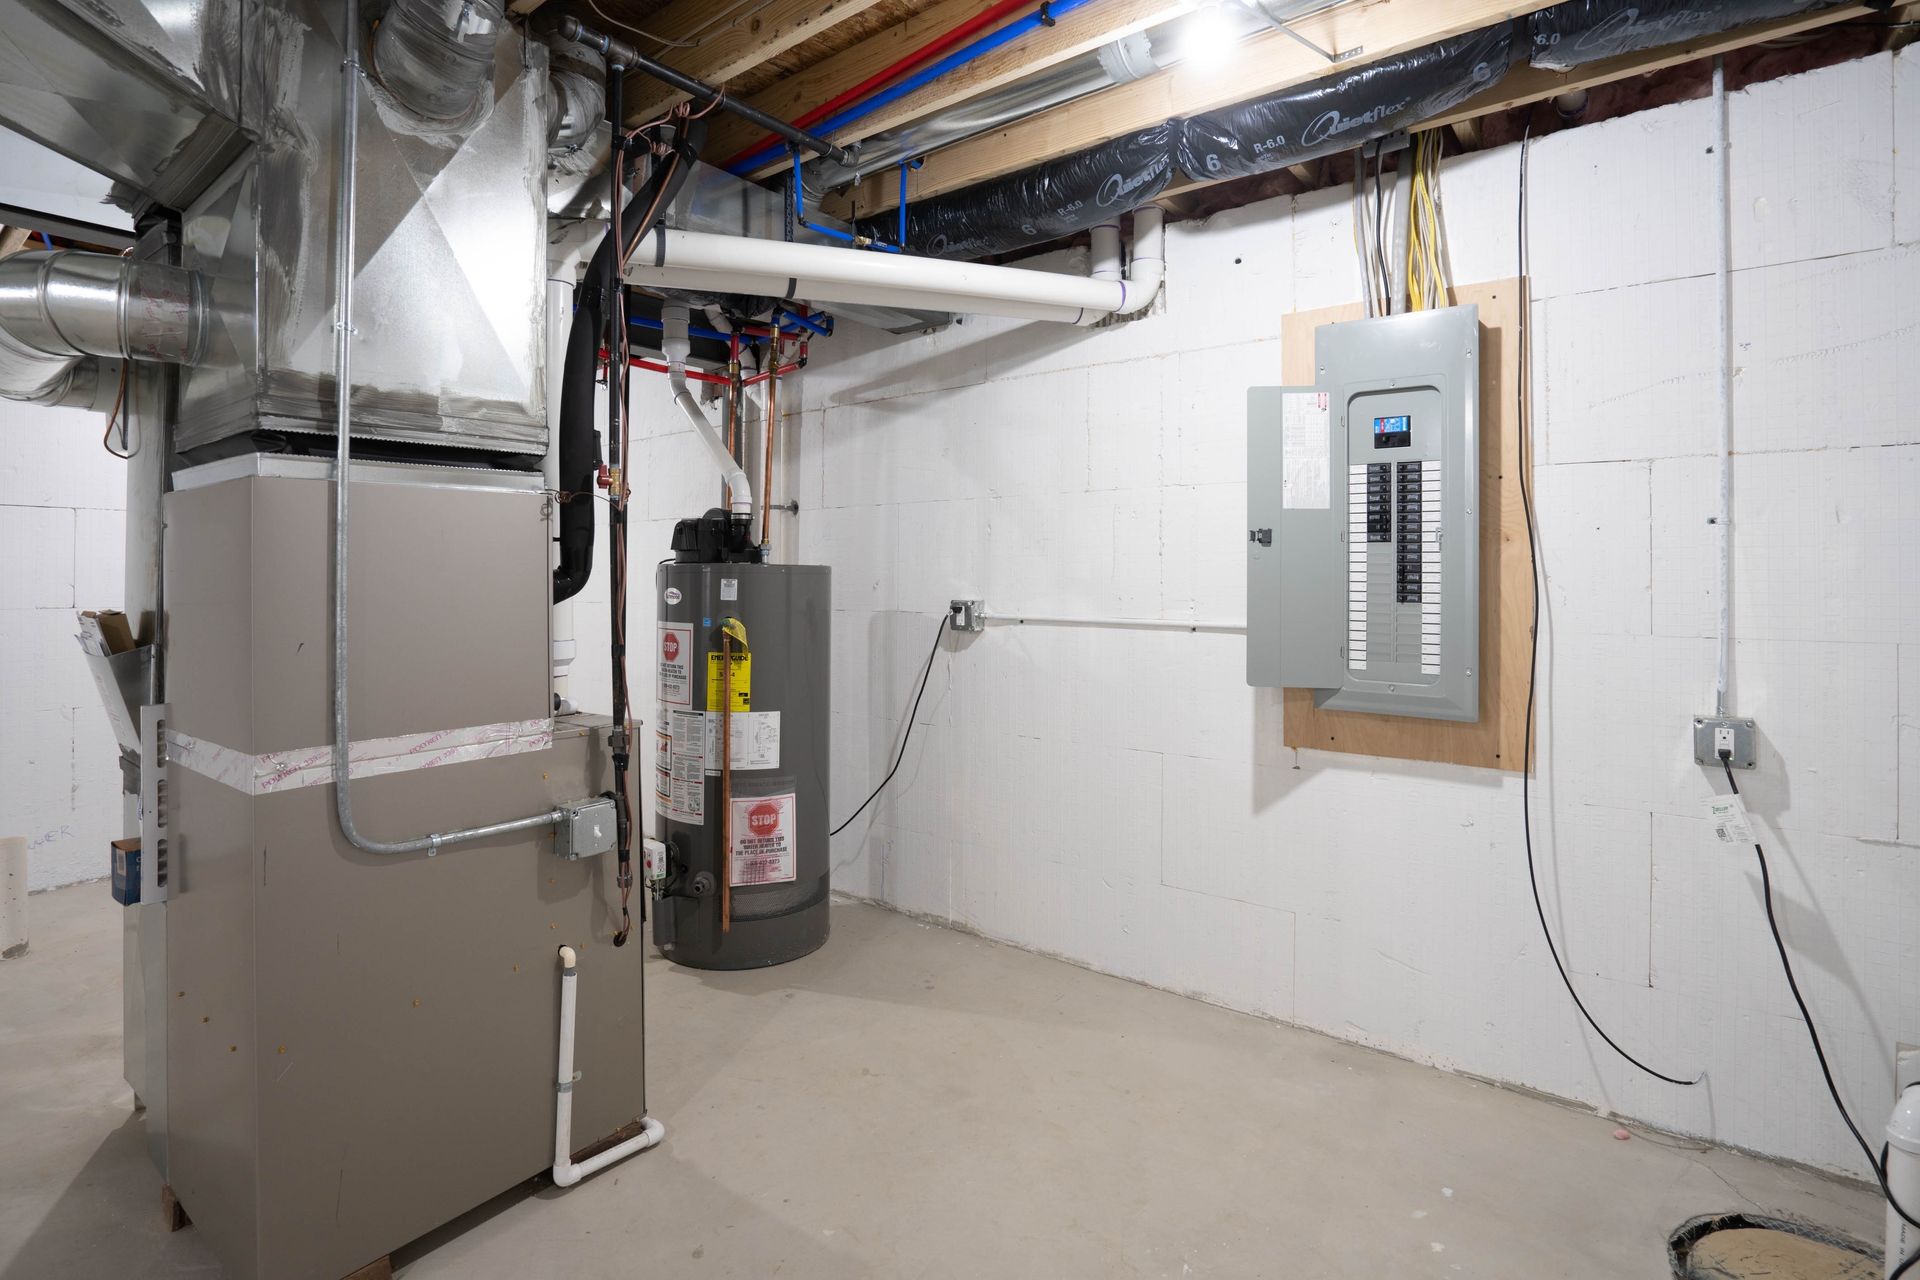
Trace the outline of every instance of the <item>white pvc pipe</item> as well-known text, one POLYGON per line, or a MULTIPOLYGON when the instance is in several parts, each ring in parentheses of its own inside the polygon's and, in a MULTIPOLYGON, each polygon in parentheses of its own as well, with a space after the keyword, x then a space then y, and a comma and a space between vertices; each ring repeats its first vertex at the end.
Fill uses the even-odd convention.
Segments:
POLYGON ((1090 231, 1091 267, 1088 278, 1098 281, 1116 282, 1122 280, 1122 246, 1119 222, 1106 222, 1093 227, 1090 231))
POLYGON ((748 237, 736 237, 658 227, 642 239, 628 263, 627 278, 633 284, 807 299, 814 302, 890 305, 1068 322, 1089 322, 1114 313, 1128 314, 1145 308, 1158 291, 1164 272, 1162 215, 1156 207, 1136 211, 1135 269, 1130 279, 1094 279, 1049 272, 748 237))
MULTIPOLYGON (((1909 1212, 1920 1216, 1920 1084, 1914 1084, 1902 1091, 1887 1125, 1887 1161, 1885 1171, 1890 1197, 1909 1212)), ((1885 1276, 1891 1276, 1900 1264, 1920 1250, 1920 1230, 1902 1219, 1890 1202, 1886 1212, 1885 1276)))
POLYGON ((664 1136, 664 1126, 652 1117, 643 1118, 641 1133, 582 1162, 576 1163, 571 1158, 571 1125, 572 1091, 578 1077, 573 1066, 576 1010, 577 955, 573 948, 564 946, 559 949, 561 967, 561 1001, 556 1088, 555 1156, 551 1175, 556 1186, 570 1187, 596 1172, 655 1144, 664 1136))
POLYGON ((1731 550, 1731 508, 1732 444, 1730 294, 1731 250, 1729 189, 1729 124, 1723 60, 1716 54, 1711 67, 1716 129, 1714 177, 1715 207, 1719 233, 1719 250, 1715 269, 1718 328, 1717 414, 1719 429, 1719 458, 1717 536, 1718 604, 1716 686, 1716 715, 1728 715, 1731 655, 1730 600, 1732 581, 1731 550))
POLYGON ((728 490, 730 513, 746 515, 750 524, 754 508, 754 497, 749 478, 740 463, 732 457, 716 426, 709 420, 688 386, 686 363, 690 350, 688 331, 689 309, 685 303, 669 302, 662 307, 662 350, 668 362, 670 382, 675 401, 712 457, 728 490))

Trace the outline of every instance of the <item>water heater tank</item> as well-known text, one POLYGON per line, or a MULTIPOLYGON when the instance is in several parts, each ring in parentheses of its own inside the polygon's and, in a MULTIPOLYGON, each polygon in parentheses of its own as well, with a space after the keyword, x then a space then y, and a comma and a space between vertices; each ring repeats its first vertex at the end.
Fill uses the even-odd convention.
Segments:
POLYGON ((726 553, 675 537, 681 558, 658 569, 657 718, 654 727, 656 832, 668 846, 667 871, 652 923, 655 945, 671 960, 698 969, 743 969, 783 963, 817 950, 828 938, 829 843, 830 570, 824 566, 779 565, 702 558, 726 553))

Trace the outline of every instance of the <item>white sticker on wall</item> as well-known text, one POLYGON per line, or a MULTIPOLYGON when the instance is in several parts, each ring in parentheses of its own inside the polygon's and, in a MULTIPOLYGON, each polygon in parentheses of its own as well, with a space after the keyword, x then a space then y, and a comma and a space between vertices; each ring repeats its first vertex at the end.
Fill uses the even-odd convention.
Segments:
POLYGON ((796 796, 790 793, 782 795, 732 798, 730 813, 730 843, 729 872, 731 885, 736 887, 791 882, 796 879, 796 796))
POLYGON ((1303 509, 1326 510, 1330 505, 1330 431, 1329 396, 1325 392, 1306 391, 1282 393, 1283 509, 1303 509))
POLYGON ((733 602, 738 600, 738 579, 724 578, 720 580, 719 597, 723 602, 733 602))
POLYGON ((658 670, 658 699, 664 707, 690 707, 692 687, 691 672, 692 646, 692 630, 690 626, 661 624, 659 631, 658 670))
POLYGON ((1738 795, 1712 796, 1708 802, 1708 811, 1716 836, 1722 843, 1732 845, 1751 845, 1755 843, 1750 822, 1741 799, 1738 795))

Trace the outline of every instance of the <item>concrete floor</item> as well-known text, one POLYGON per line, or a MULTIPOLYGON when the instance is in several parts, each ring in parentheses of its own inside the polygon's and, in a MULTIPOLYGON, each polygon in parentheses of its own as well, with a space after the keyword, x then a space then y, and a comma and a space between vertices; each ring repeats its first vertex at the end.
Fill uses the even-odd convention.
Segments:
MULTIPOLYGON (((504 1195, 395 1257, 404 1277, 763 1277, 1128 1276, 1661 1277, 1666 1231, 1694 1213, 1740 1208, 1795 1215, 1871 1240, 1880 1232, 1877 1200, 1863 1189, 1745 1156, 1646 1134, 1621 1143, 1604 1119, 863 906, 842 905, 829 947, 805 961, 757 974, 699 974, 649 960, 653 1111, 669 1128, 665 1144, 564 1193, 547 1187, 504 1195)), ((0 966, 0 1270, 9 1279, 216 1275, 197 1232, 161 1230, 157 1184, 120 1070, 120 923, 103 883, 33 897, 31 953, 0 966)))

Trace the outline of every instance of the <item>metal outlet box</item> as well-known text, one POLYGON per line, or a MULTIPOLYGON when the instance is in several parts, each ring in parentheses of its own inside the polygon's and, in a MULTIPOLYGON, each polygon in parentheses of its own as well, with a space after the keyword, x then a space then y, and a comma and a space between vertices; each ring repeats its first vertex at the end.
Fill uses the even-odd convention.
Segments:
POLYGON ((1252 387, 1248 402, 1248 683, 1313 689, 1317 705, 1333 709, 1462 721, 1479 717, 1479 330, 1476 307, 1464 306, 1323 326, 1316 333, 1315 387, 1252 387))

